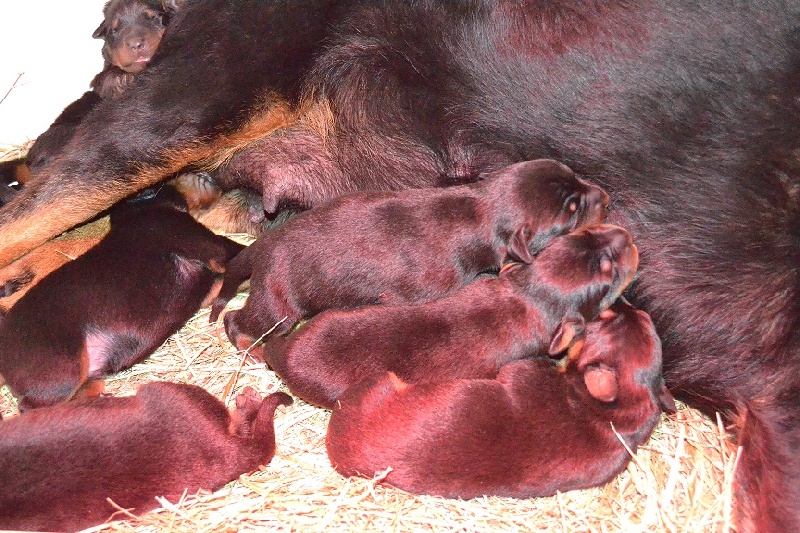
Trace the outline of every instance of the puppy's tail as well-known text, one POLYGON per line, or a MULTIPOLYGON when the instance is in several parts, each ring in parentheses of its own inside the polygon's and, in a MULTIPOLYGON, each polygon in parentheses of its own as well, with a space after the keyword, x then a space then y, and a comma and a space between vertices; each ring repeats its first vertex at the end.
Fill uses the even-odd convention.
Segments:
POLYGON ((210 323, 215 323, 228 302, 236 295, 241 284, 252 276, 252 264, 253 246, 251 245, 243 249, 230 261, 225 272, 223 284, 218 295, 213 301, 210 316, 210 323))
POLYGON ((275 450, 274 414, 279 405, 288 406, 293 403, 292 397, 285 393, 281 392, 276 392, 267 396, 262 402, 255 419, 252 434, 253 442, 258 443, 261 447, 269 448, 269 457, 265 458, 264 465, 271 460, 275 450))

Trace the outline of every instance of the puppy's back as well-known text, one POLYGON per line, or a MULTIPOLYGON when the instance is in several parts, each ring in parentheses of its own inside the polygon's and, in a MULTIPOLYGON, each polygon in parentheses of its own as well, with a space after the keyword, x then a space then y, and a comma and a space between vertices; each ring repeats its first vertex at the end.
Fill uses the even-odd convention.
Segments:
POLYGON ((275 450, 272 416, 277 405, 288 403, 282 392, 267 398, 258 410, 254 429, 246 431, 245 438, 231 432, 231 417, 223 404, 200 387, 162 382, 143 385, 135 397, 100 397, 27 412, 16 418, 0 422, 0 529, 74 530, 106 521, 114 511, 105 498, 140 513, 156 506, 155 496, 178 498, 186 488, 192 494, 201 488, 215 490, 225 483, 270 461, 275 450))

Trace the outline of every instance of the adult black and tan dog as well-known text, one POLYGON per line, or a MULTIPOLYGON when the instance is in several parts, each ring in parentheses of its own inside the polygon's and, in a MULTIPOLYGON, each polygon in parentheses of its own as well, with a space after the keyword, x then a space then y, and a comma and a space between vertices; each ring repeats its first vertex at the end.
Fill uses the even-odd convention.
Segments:
POLYGON ((724 411, 735 426, 743 450, 736 477, 740 531, 800 531, 800 367, 800 162, 800 3, 796 0, 766 0, 757 3, 716 0, 700 3, 687 0, 553 2, 481 0, 400 2, 337 1, 273 2, 208 0, 189 4, 169 27, 148 67, 118 100, 101 102, 81 124, 63 156, 47 165, 23 192, 0 211, 0 264, 6 263, 116 201, 198 160, 229 161, 217 173, 222 186, 258 189, 269 213, 291 203, 311 204, 349 190, 447 184, 472 179, 511 162, 544 157, 559 159, 607 190, 614 200, 610 221, 631 229, 642 253, 641 276, 631 295, 633 302, 651 314, 664 341, 664 368, 669 389, 699 408, 724 411))

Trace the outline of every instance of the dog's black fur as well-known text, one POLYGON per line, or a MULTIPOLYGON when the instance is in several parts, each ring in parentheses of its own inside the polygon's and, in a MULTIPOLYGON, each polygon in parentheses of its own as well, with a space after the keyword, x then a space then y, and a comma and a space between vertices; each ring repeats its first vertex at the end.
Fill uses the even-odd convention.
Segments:
POLYGON ((45 132, 38 136, 26 155, 26 161, 31 172, 36 173, 53 158, 58 156, 71 138, 77 126, 102 99, 116 98, 124 91, 138 73, 146 67, 159 45, 170 18, 182 9, 187 0, 111 0, 104 5, 103 20, 93 33, 93 37, 105 40, 102 52, 104 60, 104 69, 94 77, 90 84, 92 90, 86 92, 77 100, 65 108, 45 132))
POLYGON ((800 133, 800 10, 796 1, 771 0, 755 3, 673 1, 503 2, 492 0, 393 2, 325 1, 260 3, 208 0, 187 5, 180 24, 168 28, 158 53, 133 87, 116 100, 102 102, 85 118, 61 159, 52 163, 0 212, 0 263, 5 263, 123 197, 220 150, 229 155, 260 134, 272 134, 252 176, 236 172, 222 181, 229 186, 250 185, 275 204, 287 187, 292 191, 305 188, 321 198, 343 190, 447 184, 521 160, 545 157, 559 159, 608 190, 615 200, 610 221, 631 229, 642 252, 641 277, 631 296, 635 304, 650 312, 664 340, 665 375, 672 391, 707 412, 722 410, 736 424, 743 450, 736 476, 740 531, 800 531, 800 310, 800 165, 796 157, 800 133), (334 118, 322 130, 296 118, 327 108, 334 118))
POLYGON ((30 172, 23 158, 9 161, 0 162, 0 207, 9 202, 18 192, 22 187, 25 181, 30 178, 30 172))

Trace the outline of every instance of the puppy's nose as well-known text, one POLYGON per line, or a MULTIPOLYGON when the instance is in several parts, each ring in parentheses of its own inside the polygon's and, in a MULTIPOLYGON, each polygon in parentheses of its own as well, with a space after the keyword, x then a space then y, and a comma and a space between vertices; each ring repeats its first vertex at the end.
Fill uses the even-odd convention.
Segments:
POLYGON ((126 46, 133 51, 137 51, 142 49, 145 45, 145 41, 143 37, 139 36, 135 36, 128 39, 126 39, 126 46))

